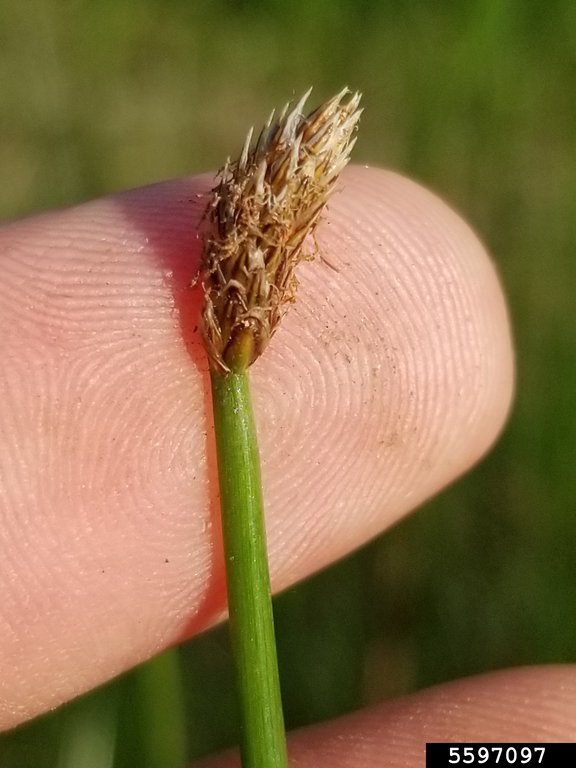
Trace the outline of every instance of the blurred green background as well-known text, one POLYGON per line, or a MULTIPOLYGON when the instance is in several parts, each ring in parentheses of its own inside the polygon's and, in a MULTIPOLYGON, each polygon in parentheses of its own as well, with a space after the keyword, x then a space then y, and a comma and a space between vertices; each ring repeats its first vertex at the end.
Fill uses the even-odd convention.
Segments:
MULTIPOLYGON (((0 13, 0 220, 179 175, 213 168, 239 149, 248 127, 313 83, 315 104, 347 84, 363 92, 365 109, 354 160, 396 168, 436 190, 476 227, 494 255, 509 297, 518 353, 518 395, 509 427, 493 453, 468 476, 386 535, 352 557, 280 597, 275 604, 288 727, 321 720, 385 698, 459 676, 516 664, 576 661, 576 418, 576 323, 574 317, 576 285, 576 4, 570 0, 388 0, 25 0, 1 0, 0 13)), ((220 628, 89 696, 0 738, 1 767, 166 768, 238 741, 225 629, 220 628)))

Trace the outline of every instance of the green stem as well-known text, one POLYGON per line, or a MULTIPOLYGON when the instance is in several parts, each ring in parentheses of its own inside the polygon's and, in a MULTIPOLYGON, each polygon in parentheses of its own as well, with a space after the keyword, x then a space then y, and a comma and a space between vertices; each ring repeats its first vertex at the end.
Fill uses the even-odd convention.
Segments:
POLYGON ((212 374, 212 391, 228 596, 230 632, 240 709, 242 736, 241 751, 243 768, 284 768, 288 766, 276 652, 264 525, 259 456, 249 388, 248 372, 224 375, 212 374))
POLYGON ((121 683, 116 681, 105 688, 97 690, 71 704, 65 717, 57 764, 59 768, 112 768, 115 762, 116 740, 118 728, 118 718, 121 683))
POLYGON ((146 768, 180 768, 187 760, 187 726, 185 716, 184 689, 182 678, 182 664, 179 648, 171 648, 138 668, 135 674, 139 696, 138 700, 142 721, 142 736, 146 768))

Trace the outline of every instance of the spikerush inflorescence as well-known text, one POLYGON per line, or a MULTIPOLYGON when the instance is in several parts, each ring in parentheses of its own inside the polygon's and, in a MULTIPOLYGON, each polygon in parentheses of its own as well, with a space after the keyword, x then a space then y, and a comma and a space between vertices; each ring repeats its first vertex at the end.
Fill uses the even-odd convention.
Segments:
POLYGON ((306 257, 305 238, 315 230, 321 213, 343 168, 347 163, 355 140, 352 136, 361 113, 359 109, 360 94, 356 93, 344 102, 349 89, 345 89, 306 117, 301 113, 310 91, 290 110, 288 104, 275 122, 273 113, 254 144, 250 130, 239 160, 232 162, 228 161, 221 170, 205 214, 206 226, 201 265, 201 277, 204 293, 202 316, 202 330, 211 368, 219 373, 244 370, 262 353, 294 297, 297 286, 295 267, 306 257))

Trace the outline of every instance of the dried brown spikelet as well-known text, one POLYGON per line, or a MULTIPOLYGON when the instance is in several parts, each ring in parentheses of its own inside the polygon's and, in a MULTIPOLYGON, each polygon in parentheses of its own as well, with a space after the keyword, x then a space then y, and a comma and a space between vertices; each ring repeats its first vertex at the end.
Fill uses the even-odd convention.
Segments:
POLYGON ((361 112, 358 108, 361 94, 355 93, 346 103, 342 101, 349 91, 345 89, 306 117, 301 114, 309 90, 290 112, 288 104, 277 121, 273 121, 274 112, 253 146, 250 130, 239 160, 224 165, 206 211, 206 229, 201 265, 201 276, 204 293, 202 329, 211 367, 221 373, 243 371, 262 353, 294 298, 297 287, 295 268, 305 256, 304 242, 307 235, 314 232, 321 212, 341 171, 347 163, 355 141, 352 136, 361 112))

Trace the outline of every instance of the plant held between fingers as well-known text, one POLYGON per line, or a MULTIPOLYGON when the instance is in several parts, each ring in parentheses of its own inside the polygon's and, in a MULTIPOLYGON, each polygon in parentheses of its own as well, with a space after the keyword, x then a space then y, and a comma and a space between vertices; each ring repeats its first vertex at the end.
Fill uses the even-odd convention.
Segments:
POLYGON ((290 111, 288 105, 275 122, 273 114, 255 142, 250 131, 239 160, 223 166, 205 214, 206 228, 201 266, 201 280, 203 289, 202 332, 210 364, 231 639, 241 717, 241 751, 243 768, 284 768, 288 765, 278 673, 266 547, 258 447, 249 389, 248 368, 264 350, 296 295, 295 267, 314 253, 306 250, 308 235, 314 232, 324 206, 356 142, 352 137, 360 115, 358 93, 346 100, 347 88, 306 117, 301 113, 310 91, 290 111))

